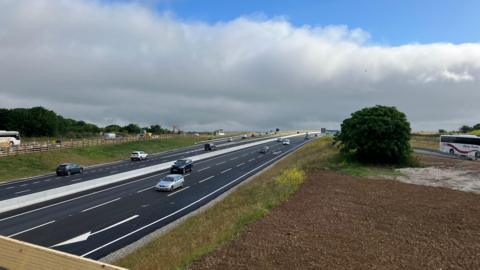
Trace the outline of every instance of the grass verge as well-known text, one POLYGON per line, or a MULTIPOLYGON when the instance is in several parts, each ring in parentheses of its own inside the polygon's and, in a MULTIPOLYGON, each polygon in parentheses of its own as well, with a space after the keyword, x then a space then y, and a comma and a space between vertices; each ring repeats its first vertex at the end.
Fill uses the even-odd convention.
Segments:
POLYGON ((301 149, 275 164, 274 166, 255 177, 249 184, 240 187, 222 201, 205 211, 188 219, 183 223, 134 252, 115 262, 114 264, 131 269, 182 269, 186 267, 197 258, 220 247, 240 234, 246 225, 263 217, 274 207, 287 200, 289 196, 297 190, 303 181, 306 174, 312 171, 326 168, 328 159, 336 152, 329 138, 322 138, 306 145, 301 149))
POLYGON ((411 147, 414 148, 424 148, 434 150, 438 150, 439 148, 439 136, 437 135, 431 136, 433 135, 412 135, 410 142, 411 147))
POLYGON ((130 153, 135 150, 142 150, 148 153, 155 153, 169 150, 181 147, 192 145, 196 142, 208 139, 205 137, 200 137, 186 136, 160 140, 127 142, 122 144, 108 145, 101 145, 72 149, 20 155, 4 157, 0 158, 0 182, 5 182, 9 180, 38 175, 53 172, 58 164, 66 162, 75 162, 86 166, 101 163, 109 162, 128 158, 130 153))

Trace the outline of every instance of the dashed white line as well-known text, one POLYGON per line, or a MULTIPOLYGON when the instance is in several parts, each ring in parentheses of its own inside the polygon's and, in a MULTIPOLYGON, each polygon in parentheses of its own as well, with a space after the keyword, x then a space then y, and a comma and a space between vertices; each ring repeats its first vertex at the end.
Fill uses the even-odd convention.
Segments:
POLYGON ((27 184, 22 184, 19 186, 24 187, 22 186, 27 186, 27 184))
POLYGON ((54 220, 51 221, 40 225, 39 225, 23 231, 7 236, 10 237, 10 238, 23 233, 39 228, 45 226, 54 222, 56 221, 54 220))
POLYGON ((74 182, 82 180, 82 178, 78 178, 76 179, 72 179, 71 182, 74 182))
POLYGON ((197 170, 199 172, 209 169, 211 167, 207 167, 197 170))
POLYGON ((239 167, 245 164, 246 163, 241 163, 237 165, 235 166, 238 167, 239 167))
POLYGON ((216 165, 220 165, 226 163, 226 161, 222 161, 224 162, 217 163, 216 165))
POLYGON ((198 182, 200 183, 204 182, 214 177, 215 176, 212 176, 208 177, 198 182))
POLYGON ((234 160, 238 159, 238 157, 235 157, 230 159, 231 161, 234 160))
POLYGON ((108 201, 104 203, 88 208, 81 211, 82 213, 85 212, 89 211, 96 208, 100 207, 113 202, 117 201, 121 199, 121 197, 115 199, 114 200, 108 201))
POLYGON ((156 186, 152 186, 145 188, 146 189, 139 190, 135 193, 140 193, 154 188, 156 186))
POLYGON ((143 178, 115 186, 101 190, 97 191, 77 197, 49 205, 38 208, 18 214, 3 218, 0 219, 0 221, 8 220, 16 217, 21 216, 35 212, 45 209, 72 201, 76 200, 96 194, 110 190, 118 188, 123 186, 128 185, 151 178, 161 176, 159 175, 164 175, 167 173, 162 173, 158 174, 143 178))
POLYGON ((192 174, 185 174, 184 177, 186 177, 192 174))
POLYGON ((33 184, 37 184, 41 182, 37 181, 35 182, 33 182, 33 184))
POLYGON ((31 190, 29 189, 21 191, 18 192, 13 193, 15 194, 19 194, 23 193, 28 192, 31 190))
POLYGON ((5 188, 7 189, 12 189, 16 187, 12 186, 10 187, 5 188))
POLYGON ((188 187, 183 187, 183 188, 168 195, 167 194, 168 197, 178 193, 185 190, 189 188, 191 186, 186 186, 188 187))
POLYGON ((231 170, 233 168, 228 168, 230 169, 227 169, 223 171, 220 172, 220 174, 226 173, 227 172, 231 170))
POLYGON ((113 170, 115 171, 110 171, 110 174, 114 174, 118 172, 117 170, 113 170))
POLYGON ((253 159, 248 160, 248 162, 251 162, 255 160, 255 158, 251 158, 253 159))

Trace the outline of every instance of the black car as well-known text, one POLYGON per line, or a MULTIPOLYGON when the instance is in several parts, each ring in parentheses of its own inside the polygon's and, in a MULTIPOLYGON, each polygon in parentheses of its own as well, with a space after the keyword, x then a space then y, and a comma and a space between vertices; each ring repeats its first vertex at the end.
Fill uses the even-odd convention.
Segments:
POLYGON ((216 149, 216 145, 213 143, 206 143, 204 146, 205 151, 209 151, 214 150, 216 149))
POLYGON ((57 176, 65 175, 69 175, 79 173, 83 173, 84 168, 81 166, 77 164, 73 163, 64 163, 66 164, 62 164, 57 167, 56 172, 57 176))
POLYGON ((183 174, 187 172, 191 172, 193 168, 193 161, 190 159, 181 159, 176 161, 175 162, 170 169, 170 173, 173 174, 183 174))

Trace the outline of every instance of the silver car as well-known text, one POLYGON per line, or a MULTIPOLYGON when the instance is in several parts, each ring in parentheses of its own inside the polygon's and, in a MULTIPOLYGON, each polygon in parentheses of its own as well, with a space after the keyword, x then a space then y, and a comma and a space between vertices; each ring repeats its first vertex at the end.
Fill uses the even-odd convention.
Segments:
POLYGON ((155 187, 156 190, 161 191, 172 191, 178 188, 180 188, 184 186, 184 179, 183 175, 177 174, 171 174, 162 178, 155 187))

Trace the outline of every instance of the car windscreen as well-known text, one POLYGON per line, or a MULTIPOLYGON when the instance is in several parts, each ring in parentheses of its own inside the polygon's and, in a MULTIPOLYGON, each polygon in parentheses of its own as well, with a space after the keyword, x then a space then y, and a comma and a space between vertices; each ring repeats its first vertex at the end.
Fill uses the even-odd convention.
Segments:
POLYGON ((59 165, 58 167, 59 169, 63 169, 67 168, 68 165, 59 165))
POLYGON ((175 165, 184 165, 188 162, 185 160, 177 160, 175 163, 175 165))
POLYGON ((166 177, 161 180, 163 181, 170 182, 174 182, 175 180, 175 178, 173 177, 166 177))

